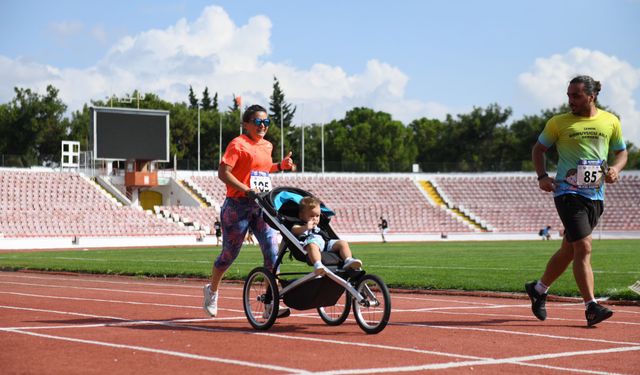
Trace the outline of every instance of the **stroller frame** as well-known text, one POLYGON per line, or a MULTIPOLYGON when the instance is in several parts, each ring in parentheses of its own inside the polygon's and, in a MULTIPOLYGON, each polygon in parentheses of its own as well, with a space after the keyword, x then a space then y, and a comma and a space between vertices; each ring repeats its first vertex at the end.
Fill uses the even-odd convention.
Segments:
MULTIPOLYGON (((313 270, 309 273, 299 272, 275 273, 263 267, 256 267, 249 274, 243 288, 243 305, 246 317, 251 325, 257 330, 268 330, 277 320, 281 300, 287 306, 299 310, 316 309, 324 322, 333 326, 342 324, 347 318, 352 306, 356 321, 362 330, 369 334, 381 332, 387 325, 391 310, 391 300, 387 286, 381 278, 361 270, 343 269, 343 262, 336 253, 322 252, 322 261, 326 269, 325 274, 318 276, 313 270), (296 275, 305 275, 295 280, 287 280, 282 277, 296 275), (345 299, 341 305, 335 305, 341 298, 345 299)), ((279 187, 270 192, 255 194, 249 196, 262 208, 264 218, 272 227, 280 232, 283 238, 280 244, 274 270, 279 270, 286 254, 290 252, 291 256, 310 265, 306 252, 298 240, 284 223, 297 219, 283 214, 272 206, 271 199, 279 193, 285 191, 304 196, 312 195, 304 190, 292 187, 279 187)), ((322 213, 320 227, 326 230, 332 238, 339 239, 329 225, 328 215, 322 213)))

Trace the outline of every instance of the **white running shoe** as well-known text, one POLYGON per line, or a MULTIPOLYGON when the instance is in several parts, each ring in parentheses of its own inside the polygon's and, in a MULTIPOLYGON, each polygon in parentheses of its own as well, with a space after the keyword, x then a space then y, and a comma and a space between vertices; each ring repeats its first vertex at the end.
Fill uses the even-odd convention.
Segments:
POLYGON ((218 292, 211 293, 210 286, 212 284, 208 284, 203 287, 204 300, 203 307, 206 313, 211 317, 215 317, 217 314, 217 306, 218 292))
POLYGON ((320 276, 325 275, 327 270, 324 265, 320 265, 318 266, 314 266, 314 273, 318 276, 320 276))
POLYGON ((357 270, 361 268, 362 266, 362 261, 358 259, 352 258, 350 258, 344 262, 343 269, 352 269, 357 270))

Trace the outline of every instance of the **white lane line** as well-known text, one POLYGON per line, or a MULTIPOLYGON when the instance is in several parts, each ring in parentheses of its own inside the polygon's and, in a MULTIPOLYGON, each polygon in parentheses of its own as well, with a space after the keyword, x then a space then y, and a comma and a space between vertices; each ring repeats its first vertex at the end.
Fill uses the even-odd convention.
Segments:
MULTIPOLYGON (((177 323, 199 322, 206 321, 212 322, 219 320, 203 319, 192 319, 170 320, 164 321, 130 320, 120 317, 102 316, 90 314, 76 313, 61 311, 30 308, 26 308, 11 306, 4 306, 0 305, 1 308, 40 312, 45 312, 55 314, 89 317, 100 319, 109 319, 116 320, 119 322, 103 323, 106 327, 113 326, 142 325, 158 325, 202 331, 213 332, 238 333, 270 337, 289 340, 318 342, 360 347, 381 349, 424 354, 436 355, 450 357, 465 359, 482 359, 482 357, 463 355, 441 352, 393 346, 362 343, 334 340, 328 340, 324 338, 300 337, 256 331, 239 330, 220 328, 214 328, 176 324, 177 323)), ((12 328, 0 328, 0 331, 6 331, 12 328)), ((82 324, 75 327, 81 328, 82 324)), ((90 327, 96 326, 92 324, 90 327)), ((243 316, 242 319, 247 319, 243 316)), ((233 319, 240 319, 238 317, 233 319)))
MULTIPOLYGON (((212 318, 196 318, 178 319, 167 321, 131 320, 119 317, 104 316, 100 315, 79 313, 42 309, 13 306, 6 306, 0 305, 0 309, 19 310, 24 311, 39 312, 93 318, 99 320, 112 320, 115 322, 110 322, 90 324, 72 324, 55 326, 51 325, 45 326, 29 326, 7 327, 0 327, 0 331, 7 330, 44 330, 63 329, 70 328, 74 329, 85 328, 95 328, 116 326, 157 324, 162 325, 166 322, 168 324, 175 322, 182 323, 194 323, 213 322, 212 318)), ((215 318, 216 321, 243 320, 247 318, 243 315, 233 317, 215 318)), ((230 330, 227 332, 235 332, 230 330)))
MULTIPOLYGON (((487 358, 449 353, 391 346, 361 343, 306 337, 300 337, 262 332, 250 332, 225 329, 203 327, 175 324, 179 322, 210 321, 209 319, 185 319, 169 321, 128 321, 123 318, 108 317, 112 319, 121 320, 121 322, 111 323, 105 323, 104 326, 160 325, 186 329, 213 332, 233 332, 245 334, 252 334, 290 340, 297 340, 352 346, 426 354, 465 359, 478 360, 477 364, 497 364, 508 363, 536 367, 551 368, 559 370, 576 372, 600 374, 613 374, 606 372, 593 372, 589 370, 574 369, 570 369, 539 364, 521 363, 521 361, 543 359, 547 356, 552 356, 549 358, 555 358, 558 354, 553 354, 522 357, 517 357, 517 359, 503 359, 499 360, 492 358, 487 358)), ((401 367, 408 371, 419 371, 425 369, 438 369, 443 364, 431 364, 415 368, 415 366, 401 367)), ((385 372, 391 372, 398 371, 397 366, 390 369, 379 369, 375 371, 371 369, 361 370, 347 370, 354 373, 385 372)), ((26 309, 31 310, 76 315, 99 317, 94 315, 37 309, 26 309)), ((452 362, 445 368, 456 367, 460 367, 456 364, 466 363, 470 363, 469 366, 473 366, 475 362, 452 362)), ((584 339, 588 341, 607 342, 602 340, 594 340, 584 339)), ((595 353, 598 351, 585 351, 580 353, 595 353)), ((6 331, 11 329, 6 328, 4 329, 0 328, 0 331, 6 331)), ((509 330, 504 333, 514 333, 509 330)), ((331 374, 341 372, 331 371, 331 374)), ((622 349, 615 351, 626 351, 622 349)), ((640 349, 640 346, 634 348, 640 349)))
MULTIPOLYGON (((340 345, 345 345, 389 350, 411 352, 423 354, 428 354, 468 359, 480 359, 480 357, 408 348, 394 346, 359 343, 337 340, 327 340, 326 338, 300 337, 256 331, 249 333, 253 334, 291 340, 307 341, 340 345)), ((52 310, 25 308, 4 306, 0 306, 0 308, 10 308, 34 311, 86 316, 97 318, 105 318, 122 321, 121 322, 105 323, 106 326, 123 325, 158 324, 192 329, 219 332, 237 332, 237 330, 202 327, 195 327, 187 325, 178 325, 175 323, 187 323, 192 322, 213 321, 210 319, 187 319, 163 321, 134 321, 118 317, 107 317, 89 314, 71 313, 52 310)), ((621 342, 597 339, 579 338, 563 336, 556 336, 519 332, 515 331, 465 327, 434 326, 425 324, 393 323, 389 323, 393 325, 430 328, 470 330, 485 332, 520 335, 557 339, 581 341, 623 345, 640 345, 639 343, 625 342, 621 342)), ((244 317, 235 317, 232 319, 244 319, 244 317)))
POLYGON ((72 297, 68 297, 48 295, 33 294, 29 293, 8 292, 0 291, 0 294, 14 295, 17 296, 30 297, 42 299, 44 298, 49 299, 71 300, 78 301, 102 302, 107 303, 126 304, 135 305, 152 306, 165 307, 169 307, 185 309, 196 309, 200 310, 203 307, 197 306, 178 305, 170 304, 155 303, 149 302, 127 301, 120 300, 102 299, 90 298, 72 297))
POLYGON ((570 368, 555 366, 540 364, 535 364, 524 362, 518 362, 518 365, 525 366, 541 368, 560 371, 579 373, 589 374, 608 375, 625 375, 620 373, 614 373, 607 371, 599 371, 587 369, 582 369, 570 368))
MULTIPOLYGON (((460 313, 449 311, 444 312, 426 309, 422 309, 402 310, 394 309, 394 314, 404 311, 429 311, 434 314, 455 315, 460 315, 489 316, 503 318, 508 317, 512 318, 527 319, 531 317, 528 315, 499 314, 477 313, 470 313, 468 312, 460 313)), ((129 302, 108 300, 91 299, 87 299, 75 297, 66 297, 42 296, 42 298, 53 298, 75 300, 92 300, 96 301, 135 304, 145 304, 154 306, 183 307, 179 305, 160 304, 152 303, 129 302)), ((582 320, 558 318, 550 318, 547 320, 566 321, 570 321, 583 323, 582 320)), ((624 322, 613 320, 606 323, 634 325, 640 325, 640 323, 624 322)), ((444 326, 424 325, 425 327, 438 328, 447 328, 444 326)), ((236 312, 242 310, 226 309, 220 309, 223 311, 231 311, 236 312)), ((13 292, 0 292, 0 293, 26 295, 13 292)), ((200 307, 189 306, 184 308, 199 309, 200 307)), ((469 327, 459 327, 457 326, 453 328, 468 329, 472 329, 469 327)), ((509 332, 516 332, 514 331, 499 331, 504 333, 509 332)), ((484 330, 484 328, 476 328, 476 330, 484 330)), ((40 286, 46 286, 43 284, 36 284, 40 286)), ((84 289, 81 287, 73 287, 79 289, 84 289)), ((103 289, 109 291, 112 289, 103 289)), ((397 323, 398 325, 402 325, 402 323, 397 323)), ((515 334, 523 334, 521 333, 512 333, 515 334)), ((543 336, 547 338, 551 336, 543 336)), ((631 345, 635 345, 635 343, 631 343, 631 345)), ((141 293, 148 293, 146 292, 138 292, 141 293)))
MULTIPOLYGON (((347 370, 331 370, 327 372, 313 372, 313 374, 326 374, 330 375, 349 374, 366 374, 396 372, 409 372, 490 365, 510 364, 559 370, 589 374, 615 375, 618 373, 596 371, 528 363, 527 361, 541 360, 571 356, 600 354, 640 350, 640 346, 628 348, 619 348, 574 352, 556 353, 499 359, 482 359, 474 361, 454 362, 431 364, 416 366, 408 366, 384 368, 351 369, 347 370)), ((122 349, 127 349, 179 357, 184 358, 236 365, 240 366, 287 372, 298 374, 310 374, 310 371, 280 366, 255 363, 218 357, 198 355, 189 353, 131 345, 119 344, 100 341, 73 338, 18 330, 1 329, 2 331, 64 341, 122 349)))
MULTIPOLYGON (((378 368, 335 370, 328 372, 315 372, 314 374, 340 375, 355 374, 366 374, 396 372, 411 372, 429 370, 437 370, 477 366, 507 364, 532 366, 537 367, 549 367, 545 365, 538 366, 537 364, 525 363, 530 361, 551 359, 556 358, 603 354, 633 351, 640 351, 640 345, 635 347, 617 348, 557 353, 553 353, 537 355, 496 359, 490 359, 475 361, 454 362, 420 365, 382 368, 378 368)), ((611 375, 616 374, 609 372, 593 372, 592 370, 566 369, 568 371, 611 375)))
MULTIPOLYGON (((147 286, 170 287, 184 288, 202 290, 202 285, 185 285, 168 281, 167 283, 153 282, 118 281, 99 279, 101 278, 87 278, 83 275, 75 278, 57 277, 59 275, 52 275, 52 277, 27 275, 12 273, 0 272, 0 276, 43 280, 56 280, 79 282, 87 282, 111 284, 122 285, 136 285, 147 286)), ((466 300, 447 299, 428 297, 409 297, 402 294, 393 294, 393 300, 404 300, 434 302, 443 302, 470 305, 485 306, 489 308, 494 308, 495 303, 470 301, 466 300)), ((582 301, 573 303, 569 302, 562 303, 558 302, 553 304, 555 309, 574 310, 582 310, 582 301)), ((640 311, 628 310, 621 306, 615 308, 615 313, 640 314, 640 311)), ((234 283, 224 283, 224 290, 242 290, 242 287, 235 286, 234 283)), ((513 307, 523 307, 530 308, 530 303, 525 304, 506 304, 498 305, 506 308, 513 307)), ((418 311, 421 309, 394 309, 394 312, 405 312, 418 311)), ((471 298, 488 298, 479 296, 468 296, 471 298)), ((452 309, 455 307, 442 307, 439 309, 452 309)), ((203 281, 203 286, 207 281, 203 281)), ((576 297, 576 302, 580 299, 576 297)), ((232 300, 237 298, 230 297, 232 300)), ((464 308, 472 308, 470 307, 461 307, 464 308)), ((437 308, 429 308, 432 310, 437 308)))
MULTIPOLYGON (((531 314, 526 315, 508 314, 475 313, 469 312, 440 311, 436 310, 434 311, 427 311, 432 314, 451 315, 461 315, 468 316, 470 315, 484 317, 491 317, 521 319, 531 320, 536 321, 531 314)), ((585 319, 557 318, 551 317, 547 317, 546 321, 578 322, 583 325, 586 324, 585 319)), ((623 325, 640 326, 640 322, 636 322, 622 321, 617 318, 612 319, 608 320, 606 324, 616 324, 623 325)), ((393 309, 393 313, 408 312, 412 312, 412 310, 403 310, 393 309)))
POLYGON ((400 309, 394 309, 394 311, 405 312, 427 312, 443 310, 467 310, 492 309, 515 308, 520 308, 525 307, 530 308, 530 304, 492 304, 488 304, 480 307, 478 306, 455 306, 433 307, 416 308, 400 309))
MULTIPOLYGON (((51 281, 52 280, 59 281, 86 282, 121 285, 134 285, 147 286, 187 288, 192 289, 197 289, 201 290, 203 285, 209 281, 201 281, 201 285, 186 285, 182 284, 176 279, 167 280, 167 282, 161 282, 153 281, 151 277, 149 282, 133 281, 120 281, 108 280, 100 278, 95 278, 89 275, 82 274, 77 277, 68 278, 66 277, 59 277, 58 275, 44 276, 38 276, 13 273, 0 272, 0 277, 6 277, 30 279, 43 280, 51 281)), ((242 290, 242 287, 234 287, 233 284, 225 283, 225 289, 229 289, 242 290)), ((188 280, 194 284, 198 279, 183 279, 188 280)), ((117 276, 124 278, 133 276, 117 276)), ((104 278, 111 277, 112 276, 108 276, 104 278)))
POLYGON ((638 342, 615 341, 600 339, 586 338, 567 336, 552 335, 508 330, 483 328, 454 326, 434 325, 415 323, 389 323, 391 324, 400 326, 417 327, 422 327, 438 329, 472 331, 498 333, 503 334, 516 335, 554 339, 579 341, 603 343, 609 344, 638 346, 640 343, 638 342))
POLYGON ((101 341, 89 340, 31 332, 18 330, 3 330, 10 332, 63 341, 67 341, 85 344, 108 347, 120 349, 126 349, 178 357, 183 358, 235 365, 260 369, 267 370, 281 371, 289 373, 295 373, 306 374, 310 372, 305 370, 281 366, 264 364, 252 362, 236 360, 211 356, 206 356, 182 352, 173 351, 133 345, 126 345, 101 341))
POLYGON ((5 281, 0 281, 0 284, 4 284, 24 286, 29 286, 51 288, 67 289, 71 289, 93 291, 102 291, 115 292, 135 294, 156 295, 163 296, 182 297, 186 297, 190 298, 199 297, 201 298, 201 296, 196 296, 192 294, 186 294, 170 293, 162 292, 140 291, 130 290, 116 289, 106 288, 86 287, 63 285, 39 284, 26 283, 5 281))

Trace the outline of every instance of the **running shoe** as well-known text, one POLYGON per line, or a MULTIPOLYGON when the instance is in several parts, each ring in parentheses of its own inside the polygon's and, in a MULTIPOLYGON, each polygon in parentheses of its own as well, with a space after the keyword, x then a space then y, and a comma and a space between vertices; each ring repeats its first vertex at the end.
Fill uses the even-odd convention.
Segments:
POLYGON ((352 258, 351 258, 344 262, 343 269, 352 269, 357 270, 361 268, 362 266, 362 261, 358 259, 352 258))
POLYGON ((545 305, 546 304, 547 294, 541 294, 536 291, 535 286, 538 282, 536 281, 525 284, 525 289, 531 301, 532 305, 531 309, 533 313, 539 320, 544 321, 547 316, 545 305))
POLYGON ((595 302, 590 302, 587 306, 585 313, 587 324, 590 327, 605 320, 609 318, 613 315, 613 311, 595 302))
POLYGON ((203 307, 206 313, 211 317, 215 317, 217 314, 217 303, 218 293, 211 293, 210 284, 206 284, 203 289, 204 298, 203 307))
POLYGON ((314 266, 314 272, 317 276, 321 276, 326 274, 327 270, 327 268, 323 265, 317 265, 319 266, 314 266))

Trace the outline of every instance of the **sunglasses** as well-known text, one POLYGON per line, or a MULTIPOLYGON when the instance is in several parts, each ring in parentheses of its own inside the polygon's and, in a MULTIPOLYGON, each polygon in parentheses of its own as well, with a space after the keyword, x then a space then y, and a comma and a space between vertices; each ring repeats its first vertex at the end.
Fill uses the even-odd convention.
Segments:
POLYGON ((267 119, 261 119, 257 118, 253 120, 254 125, 257 126, 261 126, 269 127, 271 122, 270 119, 266 118, 267 119))

